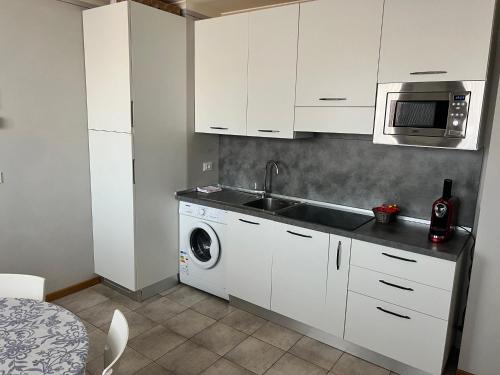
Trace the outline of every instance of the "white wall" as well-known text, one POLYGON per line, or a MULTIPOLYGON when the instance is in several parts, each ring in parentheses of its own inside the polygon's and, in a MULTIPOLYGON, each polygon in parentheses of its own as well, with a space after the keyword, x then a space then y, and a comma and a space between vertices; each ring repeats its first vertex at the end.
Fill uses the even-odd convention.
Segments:
POLYGON ((46 277, 48 292, 80 282, 93 276, 89 172, 85 96, 81 7, 54 0, 0 0, 0 169, 4 174, 4 183, 0 185, 0 272, 32 273, 46 277))

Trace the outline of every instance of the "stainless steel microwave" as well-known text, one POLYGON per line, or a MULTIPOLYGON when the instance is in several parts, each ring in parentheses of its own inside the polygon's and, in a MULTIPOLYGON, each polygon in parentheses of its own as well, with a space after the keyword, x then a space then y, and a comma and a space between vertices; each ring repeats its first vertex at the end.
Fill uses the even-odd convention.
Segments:
POLYGON ((377 95, 374 134, 374 143, 412 146, 446 148, 470 150, 477 150, 480 146, 481 117, 485 90, 485 81, 456 81, 452 82, 420 82, 379 84, 377 95))

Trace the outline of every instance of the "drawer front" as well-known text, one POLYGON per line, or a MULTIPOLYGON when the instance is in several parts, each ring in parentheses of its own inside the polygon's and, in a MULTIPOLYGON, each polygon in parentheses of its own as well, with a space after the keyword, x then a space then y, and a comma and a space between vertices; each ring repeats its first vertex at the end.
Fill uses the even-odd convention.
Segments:
POLYGON ((390 275, 447 290, 452 292, 456 262, 454 262, 431 257, 361 241, 357 240, 353 240, 352 246, 351 265, 353 265, 373 270, 390 275))
POLYGON ((349 341, 409 365, 433 374, 441 374, 444 356, 447 327, 447 321, 435 318, 352 292, 349 292, 346 318, 345 339, 349 341))
POLYGON ((349 277, 349 290, 368 296, 427 314, 444 320, 448 320, 451 300, 451 292, 438 288, 428 286, 374 271, 355 266, 351 266, 349 277))

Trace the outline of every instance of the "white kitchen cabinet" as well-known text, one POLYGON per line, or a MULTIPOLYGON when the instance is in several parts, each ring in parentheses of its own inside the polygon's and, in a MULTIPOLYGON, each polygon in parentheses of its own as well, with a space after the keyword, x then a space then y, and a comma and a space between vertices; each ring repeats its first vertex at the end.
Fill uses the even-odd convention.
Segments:
MULTIPOLYGON (((308 107, 306 116, 296 118, 295 131, 309 131, 342 132, 352 127, 352 133, 358 133, 357 127, 361 124, 353 122, 356 116, 352 113, 339 119, 336 114, 337 108, 351 107, 351 112, 355 112, 358 107, 374 107, 376 92, 380 37, 382 20, 383 0, 319 0, 300 4, 300 23, 297 76, 297 88, 296 107, 308 107), (319 130, 309 118, 314 115, 315 107, 334 107, 328 111, 321 111, 320 117, 323 124, 319 130), (350 119, 353 123, 346 124, 350 119)), ((372 133, 374 117, 370 116, 362 126, 360 133, 372 133)))
POLYGON ((275 226, 278 224, 268 220, 242 214, 230 212, 228 219, 228 232, 226 237, 227 247, 227 288, 230 295, 270 310, 271 298, 271 276, 273 249, 275 242, 275 226))
POLYGON ((249 50, 248 73, 248 112, 247 135, 280 138, 293 138, 296 73, 299 12, 299 4, 249 12, 249 50))
POLYGON ((187 186, 187 157, 179 157, 187 154, 186 101, 186 22, 184 18, 134 2, 121 2, 84 11, 83 15, 87 84, 90 166, 95 273, 143 297, 176 281, 178 270, 178 218, 174 193, 187 186), (129 97, 134 103, 132 117, 129 97))
POLYGON ((328 262, 329 234, 297 227, 275 223, 274 238, 275 246, 272 267, 272 287, 271 310, 314 327, 322 327, 324 316, 328 262))
POLYGON ((132 121, 132 104, 130 80, 130 52, 128 8, 126 4, 117 4, 119 5, 102 7, 97 10, 84 12, 83 21, 85 50, 84 48, 87 98, 88 129, 131 133, 132 121))
POLYGON ((195 27, 195 132, 240 135, 246 135, 247 121, 248 48, 249 26, 249 13, 240 14, 197 21, 195 27))
POLYGON ((90 130, 89 138, 92 202, 92 217, 95 273, 124 287, 130 290, 135 290, 134 212, 133 162, 132 139, 132 134, 90 130))
POLYGON ((349 279, 349 275, 351 251, 351 239, 336 235, 330 234, 329 258, 328 265, 327 290, 322 329, 329 333, 341 338, 344 336, 345 314, 347 299, 347 288, 349 279))
POLYGON ((345 339, 386 356, 435 375, 441 374, 445 352, 445 345, 447 334, 448 322, 444 320, 435 318, 400 306, 391 304, 357 293, 349 292, 348 299, 348 306, 346 316, 346 326, 345 339))
POLYGON ((385 2, 380 61, 379 82, 450 81, 473 80, 486 80, 495 0, 472 1, 466 0, 442 0, 438 1, 428 0, 386 0, 385 2))

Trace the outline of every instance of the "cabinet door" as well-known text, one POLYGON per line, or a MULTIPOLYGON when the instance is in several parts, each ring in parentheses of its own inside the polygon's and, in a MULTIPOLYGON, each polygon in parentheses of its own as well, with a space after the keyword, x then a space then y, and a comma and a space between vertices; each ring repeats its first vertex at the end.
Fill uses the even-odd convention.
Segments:
POLYGON ((88 124, 89 129, 131 133, 132 123, 131 110, 130 75, 129 30, 128 1, 83 11, 83 18, 85 66, 87 98, 88 124))
POLYGON ((272 277, 272 291, 271 310, 317 328, 322 328, 325 305, 328 258, 329 238, 328 234, 291 226, 279 224, 274 224, 279 226, 274 232, 274 241, 276 245, 273 258, 272 277))
POLYGON ((471 1, 467 0, 418 0, 386 0, 385 4, 380 63, 379 82, 447 81, 466 80, 486 80, 492 22, 494 11, 494 0, 471 1))
POLYGON ((300 4, 300 25, 298 59, 297 95, 296 106, 374 106, 376 91, 380 38, 382 18, 383 0, 319 0, 300 4))
POLYGON ((248 91, 248 115, 247 134, 251 136, 258 136, 284 138, 293 138, 296 73, 299 6, 295 4, 250 13, 249 42, 248 91))
POLYGON ((227 276, 228 294, 270 310, 271 288, 271 274, 273 247, 273 229, 276 223, 255 217, 231 212, 228 218, 227 249, 227 276))
POLYGON ((92 211, 95 273, 133 291, 136 289, 135 275, 134 230, 134 206, 133 173, 132 142, 130 134, 90 130, 89 135, 92 211))
POLYGON ((351 239, 331 234, 330 239, 328 270, 327 292, 324 319, 324 330, 341 338, 344 336, 344 329, 347 294, 351 249, 351 239))
POLYGON ((195 132, 241 135, 246 135, 248 46, 248 13, 215 18, 195 22, 195 132))

